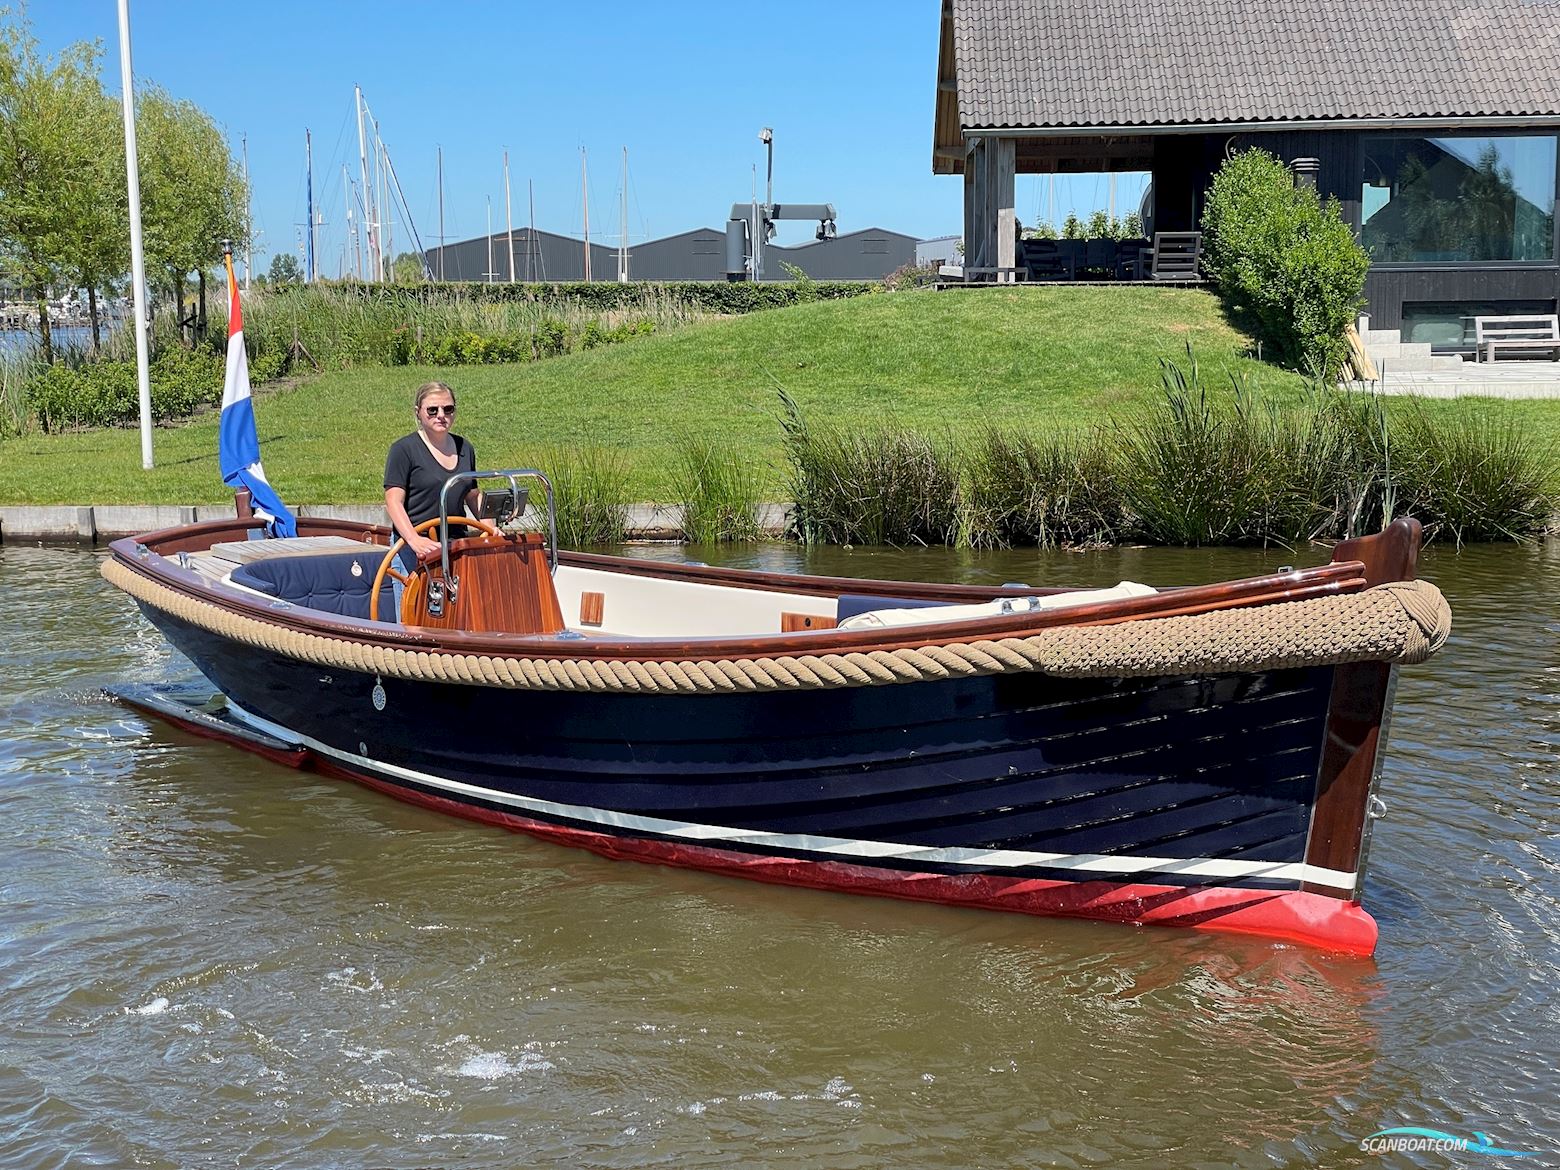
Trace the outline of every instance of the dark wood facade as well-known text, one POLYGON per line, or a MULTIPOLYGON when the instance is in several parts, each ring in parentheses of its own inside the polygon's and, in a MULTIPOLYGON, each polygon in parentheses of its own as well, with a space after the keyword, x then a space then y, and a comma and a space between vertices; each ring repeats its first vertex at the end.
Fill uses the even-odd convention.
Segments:
MULTIPOLYGON (((1378 131, 1312 129, 1300 131, 1165 135, 1153 139, 1150 168, 1153 176, 1154 231, 1197 230, 1207 189, 1227 154, 1256 146, 1289 163, 1298 158, 1318 159, 1318 192, 1338 199, 1344 219, 1358 232, 1361 228, 1365 140, 1377 133, 1486 137, 1499 133, 1556 133, 1554 127, 1457 130, 1429 126, 1378 131)), ((1555 313, 1560 292, 1560 214, 1555 214, 1554 238, 1548 261, 1504 262, 1374 263, 1368 274, 1365 293, 1372 328, 1399 329, 1404 323, 1404 306, 1416 303, 1507 302, 1531 303, 1535 311, 1555 313)))

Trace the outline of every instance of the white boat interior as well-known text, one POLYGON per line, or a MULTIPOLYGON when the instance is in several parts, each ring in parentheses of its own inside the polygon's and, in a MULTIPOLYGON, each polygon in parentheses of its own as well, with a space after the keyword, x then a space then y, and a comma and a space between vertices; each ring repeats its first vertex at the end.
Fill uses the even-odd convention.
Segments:
MULTIPOLYGON (((1044 610, 1152 595, 1155 589, 1129 581, 1110 588, 1003 598, 976 604, 951 604, 870 594, 790 592, 677 579, 558 562, 554 569, 520 578, 512 588, 552 589, 564 631, 597 638, 678 638, 741 637, 779 633, 914 626, 1044 610)), ((372 587, 389 550, 383 545, 337 536, 217 542, 205 550, 177 554, 180 564, 219 586, 265 599, 272 606, 300 608, 367 620, 372 587)), ((393 588, 387 579, 382 586, 379 620, 412 624, 413 591, 393 588)))

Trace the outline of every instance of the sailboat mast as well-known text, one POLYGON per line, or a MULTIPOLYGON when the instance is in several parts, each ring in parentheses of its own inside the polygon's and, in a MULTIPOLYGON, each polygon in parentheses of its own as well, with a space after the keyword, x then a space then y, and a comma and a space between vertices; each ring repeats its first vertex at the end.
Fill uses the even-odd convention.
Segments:
POLYGON ((437 150, 438 200, 439 222, 439 241, 440 245, 438 278, 441 282, 445 279, 444 260, 444 246, 445 242, 444 223, 444 195, 442 165, 442 146, 438 146, 437 150))
MULTIPOLYGON (((374 263, 374 251, 375 239, 372 220, 372 192, 369 182, 366 143, 364 131, 364 111, 361 87, 354 85, 359 145, 361 187, 363 198, 364 221, 363 226, 367 233, 368 264, 371 268, 374 263)), ((359 266, 359 278, 363 277, 363 263, 360 255, 359 266)))
POLYGON ((377 206, 383 208, 384 224, 384 243, 381 255, 381 279, 394 281, 393 221, 395 205, 390 190, 390 173, 388 152, 379 134, 379 124, 375 118, 374 125, 376 145, 376 166, 379 184, 377 206))
POLYGON ((486 197, 487 236, 487 253, 488 261, 485 275, 488 283, 492 283, 495 273, 493 262, 493 243, 491 197, 486 197))
POLYGON ((306 145, 306 209, 308 230, 306 252, 305 279, 307 283, 312 283, 316 280, 315 239, 315 231, 312 189, 312 140, 310 131, 307 127, 305 131, 306 145))
MULTIPOLYGON (((253 266, 252 243, 254 233, 252 227, 246 238, 245 251, 245 267, 244 292, 249 293, 253 266)), ((249 169, 247 151, 247 132, 241 138, 243 166, 243 177, 247 203, 253 204, 250 190, 249 169)))
POLYGON ((508 282, 512 284, 516 279, 514 250, 513 245, 513 233, 510 178, 508 153, 505 149, 503 157, 506 227, 506 249, 508 260, 508 282))
POLYGON ((592 282, 588 195, 588 173, 586 148, 581 147, 582 171, 582 196, 584 237, 583 278, 586 283, 592 282))
POLYGON ((627 205, 628 154, 626 144, 623 149, 622 183, 620 221, 620 244, 618 260, 618 282, 628 283, 628 248, 626 223, 627 205))

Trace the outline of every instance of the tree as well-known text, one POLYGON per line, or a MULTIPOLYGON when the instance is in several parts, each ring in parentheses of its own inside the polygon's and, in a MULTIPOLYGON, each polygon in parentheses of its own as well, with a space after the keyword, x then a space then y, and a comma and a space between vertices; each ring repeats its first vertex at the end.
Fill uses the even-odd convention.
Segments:
POLYGON ((423 282, 427 277, 422 259, 416 253, 405 252, 396 256, 391 266, 391 280, 397 284, 414 284, 423 282))
MULTIPOLYGON (((96 79, 97 48, 84 44, 73 45, 51 60, 42 56, 27 24, 20 23, 0 28, 0 260, 38 301, 42 357, 52 363, 53 352, 48 310, 48 291, 67 273, 76 277, 91 251, 83 242, 88 230, 74 218, 100 194, 96 185, 104 169, 92 151, 101 149, 102 91, 96 79)), ((99 219, 94 215, 92 231, 98 230, 99 219)))
POLYGON ((201 288, 196 333, 203 332, 205 319, 205 272, 222 262, 224 239, 232 239, 236 251, 248 236, 247 191, 239 168, 218 126, 193 103, 174 99, 157 86, 142 90, 136 110, 146 263, 165 274, 181 314, 187 277, 197 272, 201 288))
POLYGON ((300 283, 302 279, 301 267, 296 256, 289 252, 281 252, 273 255, 268 272, 268 283, 276 287, 300 283))
POLYGON ((101 345, 97 292, 100 286, 124 273, 129 268, 129 222, 121 107, 104 92, 94 76, 77 73, 66 77, 58 95, 73 127, 69 181, 57 191, 64 213, 60 246, 61 260, 76 283, 87 291, 94 351, 101 345))

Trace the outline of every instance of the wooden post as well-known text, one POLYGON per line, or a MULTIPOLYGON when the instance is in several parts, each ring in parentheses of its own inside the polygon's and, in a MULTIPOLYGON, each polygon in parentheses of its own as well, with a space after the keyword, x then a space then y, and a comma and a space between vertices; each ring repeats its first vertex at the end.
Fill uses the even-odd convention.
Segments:
POLYGON ((1015 206, 1016 142, 1009 137, 992 141, 992 194, 994 205, 995 238, 992 261, 999 270, 998 281, 1010 282, 1015 281, 1017 224, 1015 206))
POLYGON ((963 245, 962 266, 966 268, 976 264, 975 256, 978 249, 978 237, 976 211, 976 156, 972 147, 966 149, 963 165, 964 195, 963 218, 963 245))
POLYGON ((990 262, 988 246, 990 233, 988 211, 989 177, 987 163, 987 147, 984 139, 975 139, 966 166, 974 173, 971 205, 972 223, 970 236, 966 240, 966 268, 988 266, 990 262))
POLYGON ((246 487, 237 488, 234 495, 236 515, 238 519, 245 520, 252 519, 254 515, 252 504, 252 492, 246 487))

